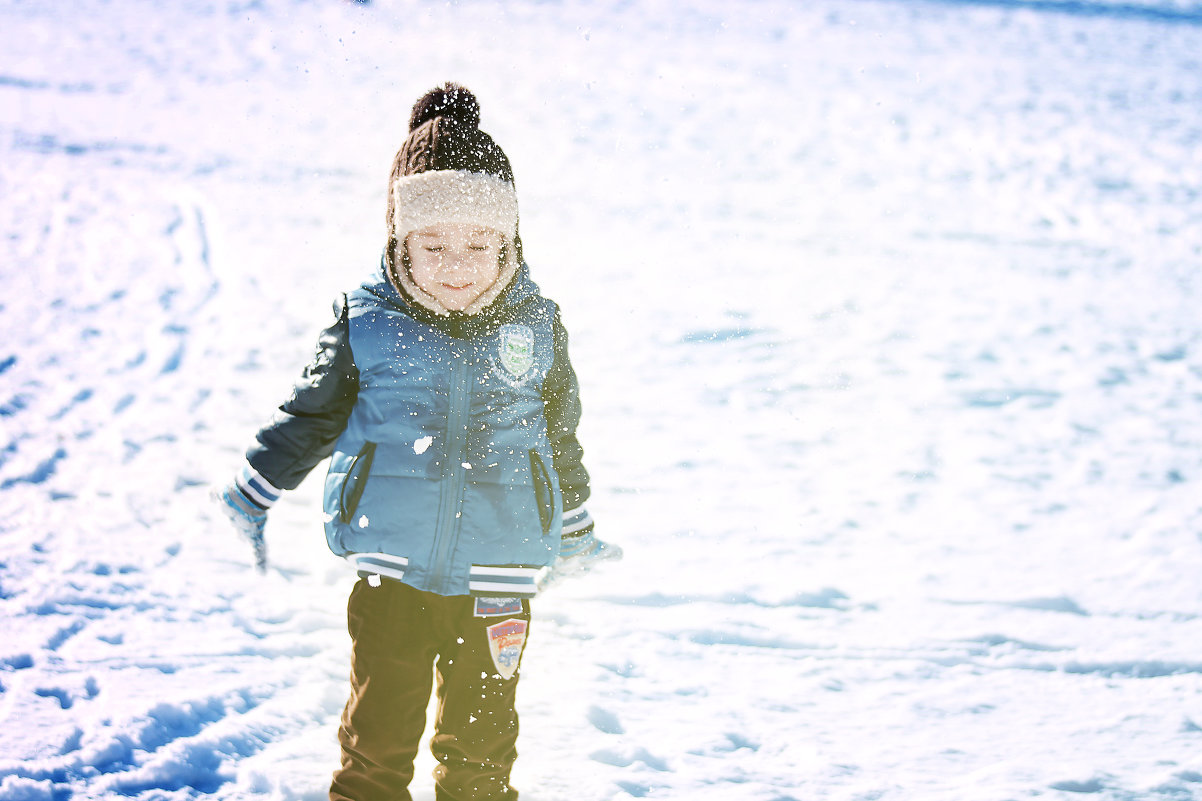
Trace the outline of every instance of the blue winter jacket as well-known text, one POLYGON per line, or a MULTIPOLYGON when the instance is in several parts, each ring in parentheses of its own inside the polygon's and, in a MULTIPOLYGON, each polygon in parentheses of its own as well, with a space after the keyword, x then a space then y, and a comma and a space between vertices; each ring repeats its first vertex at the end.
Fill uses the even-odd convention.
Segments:
POLYGON ((578 385, 567 354, 567 338, 556 304, 541 296, 524 265, 506 292, 476 316, 438 317, 404 299, 382 271, 336 303, 337 321, 320 336, 317 354, 271 422, 261 430, 247 456, 251 466, 278 489, 293 489, 322 458, 331 457, 324 492, 327 540, 332 551, 351 560, 362 574, 379 574, 440 595, 532 596, 539 572, 557 557, 564 509, 576 517, 588 495, 588 479, 575 433, 580 413, 578 385))

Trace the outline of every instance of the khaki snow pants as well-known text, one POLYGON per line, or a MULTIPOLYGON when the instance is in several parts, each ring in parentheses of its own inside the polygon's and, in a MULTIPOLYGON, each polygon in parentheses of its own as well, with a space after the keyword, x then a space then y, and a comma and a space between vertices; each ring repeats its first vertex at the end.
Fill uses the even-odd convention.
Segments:
POLYGON ((408 789, 423 732, 435 674, 437 678, 437 714, 431 748, 439 764, 434 771, 437 801, 513 801, 518 795, 508 784, 516 753, 518 722, 515 707, 517 671, 530 619, 529 601, 439 596, 384 578, 377 587, 360 578, 348 601, 348 629, 352 639, 351 692, 339 728, 342 759, 330 789, 330 801, 412 801, 408 789))

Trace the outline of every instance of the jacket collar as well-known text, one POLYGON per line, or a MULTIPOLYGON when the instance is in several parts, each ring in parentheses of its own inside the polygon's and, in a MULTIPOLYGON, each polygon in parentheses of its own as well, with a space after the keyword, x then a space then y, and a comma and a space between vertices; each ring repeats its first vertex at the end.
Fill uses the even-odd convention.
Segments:
POLYGON ((388 254, 386 249, 381 258, 380 265, 374 276, 364 283, 362 287, 388 305, 452 337, 463 339, 470 338, 495 328, 509 318, 526 300, 539 295, 539 289, 530 276, 528 265, 523 261, 518 266, 509 282, 490 303, 476 313, 451 312, 447 314, 437 314, 424 306, 411 297, 391 279, 388 254))

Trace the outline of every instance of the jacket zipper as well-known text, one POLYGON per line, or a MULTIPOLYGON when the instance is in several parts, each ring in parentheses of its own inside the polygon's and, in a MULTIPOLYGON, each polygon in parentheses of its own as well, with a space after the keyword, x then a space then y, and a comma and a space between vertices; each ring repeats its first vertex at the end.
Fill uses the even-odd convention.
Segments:
POLYGON ((466 480, 467 426, 470 410, 470 387, 471 373, 469 361, 466 355, 453 354, 449 379, 449 403, 445 454, 440 485, 440 498, 432 568, 432 585, 444 590, 450 559, 457 541, 460 528, 461 501, 466 480))

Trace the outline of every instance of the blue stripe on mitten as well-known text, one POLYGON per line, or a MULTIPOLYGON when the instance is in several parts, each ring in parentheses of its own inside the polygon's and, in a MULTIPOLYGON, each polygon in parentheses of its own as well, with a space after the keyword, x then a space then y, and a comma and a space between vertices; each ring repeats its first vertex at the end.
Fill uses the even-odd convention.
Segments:
POLYGON ((268 510, 279 498, 281 493, 248 465, 244 465, 232 483, 212 492, 213 499, 241 536, 251 543, 254 553, 256 567, 261 573, 266 571, 267 555, 264 533, 268 510))

